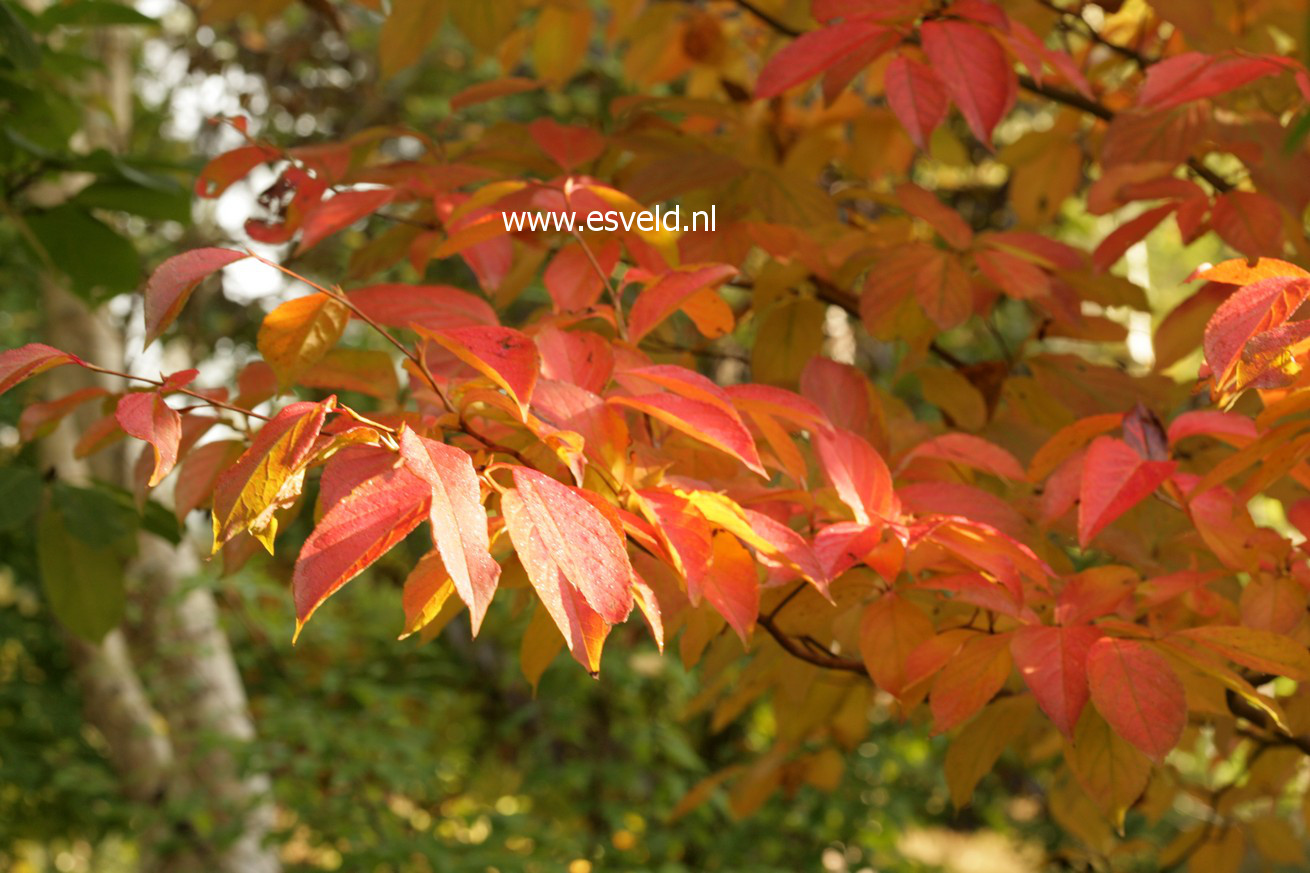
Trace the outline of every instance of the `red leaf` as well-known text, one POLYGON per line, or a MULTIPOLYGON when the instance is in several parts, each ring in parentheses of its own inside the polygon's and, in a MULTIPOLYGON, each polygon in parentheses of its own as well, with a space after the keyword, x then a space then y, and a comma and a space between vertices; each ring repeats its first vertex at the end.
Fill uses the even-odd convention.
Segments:
POLYGON ((1211 224, 1222 239, 1238 251, 1252 258, 1271 253, 1281 253, 1283 246, 1284 211, 1276 202, 1266 195, 1243 191, 1231 191, 1216 198, 1211 215, 1211 224))
POLYGON ((1260 334, 1283 325, 1310 296, 1310 278, 1289 278, 1280 276, 1261 280, 1241 288, 1222 303, 1206 325, 1203 342, 1205 360, 1220 383, 1227 383, 1247 343, 1260 334))
POLYGON ((1051 288, 1050 278, 1044 271, 1030 261, 1007 252, 991 248, 982 248, 974 253, 974 260, 981 273, 1012 297, 1019 299, 1031 299, 1045 297, 1050 294, 1051 288))
POLYGON ((177 478, 174 485, 174 512, 179 521, 184 520, 187 514, 210 501, 220 474, 235 462, 245 448, 244 444, 236 440, 226 440, 207 443, 190 451, 179 465, 177 478))
POLYGON ((662 275, 644 289, 637 298, 630 313, 628 326, 630 342, 636 344, 648 333, 681 306, 685 300, 702 289, 716 286, 738 274, 736 268, 725 264, 710 264, 685 266, 662 275))
POLYGON ((990 147, 992 131, 1008 109, 1015 75, 1005 51, 986 31, 968 23, 946 20, 932 20, 924 23, 919 29, 924 51, 936 72, 941 76, 947 90, 977 138, 990 147))
POLYGON ((814 436, 821 464, 829 480, 835 487, 840 498, 854 513, 857 521, 867 525, 875 519, 886 519, 895 515, 896 499, 893 493, 891 475, 883 459, 866 440, 845 429, 836 428, 829 432, 821 432, 814 436))
POLYGON ((616 396, 607 399, 608 403, 635 409, 661 421, 668 425, 741 460, 749 469, 766 478, 768 474, 762 465, 752 436, 737 416, 708 401, 667 393, 654 393, 634 397, 616 396))
POLYGON ((763 68, 756 83, 755 97, 765 99, 775 97, 790 88, 819 74, 866 41, 877 39, 886 32, 886 28, 873 22, 856 20, 802 34, 773 55, 763 68))
POLYGON ((303 253, 331 235, 346 228, 371 214, 394 199, 397 192, 392 189, 347 190, 321 202, 304 217, 301 227, 301 238, 296 250, 297 254, 303 253))
POLYGON ((1164 109, 1190 101, 1218 95, 1235 89, 1256 79, 1285 72, 1286 67, 1278 60, 1233 54, 1219 55, 1208 55, 1197 52, 1186 52, 1151 65, 1146 71, 1146 79, 1138 95, 1138 105, 1164 109))
POLYGON ((1258 432, 1255 423, 1249 418, 1238 413, 1209 410, 1197 410, 1181 414, 1171 422, 1167 432, 1169 446, 1189 437, 1199 435, 1210 435, 1244 444, 1257 438, 1258 432))
POLYGON ((693 606, 698 605, 702 595, 705 576, 709 569, 713 551, 712 540, 713 531, 707 520, 682 496, 668 492, 653 490, 638 491, 669 552, 675 568, 686 582, 687 595, 693 606))
POLYGON ((1089 696, 1086 665, 1088 649, 1102 636, 1100 631, 1090 626, 1071 627, 1026 627, 1018 629, 1011 640, 1011 652, 1020 674, 1042 709, 1061 732, 1070 737, 1089 696))
POLYGON ((400 433, 400 451, 408 469, 430 486, 430 518, 433 542, 460 597, 469 607, 473 636, 477 634, 488 606, 495 592, 501 569, 490 555, 486 513, 482 505, 479 480, 468 454, 457 448, 422 437, 405 427, 400 433))
POLYGON ((262 164, 279 160, 281 156, 277 150, 268 146, 248 145, 227 152, 214 158, 203 168, 196 181, 195 190, 196 195, 203 198, 215 198, 222 194, 230 185, 246 176, 253 168, 262 164))
POLYGON ((991 442, 970 434, 952 433, 939 436, 920 444, 907 454, 901 464, 902 468, 907 467, 915 458, 930 458, 975 468, 999 477, 1019 481, 1026 480, 1026 475, 1022 466, 1012 454, 991 442))
POLYGON ((545 83, 536 80, 520 77, 505 77, 475 84, 465 88, 453 96, 450 100, 452 110, 458 111, 470 106, 496 99, 505 96, 536 90, 544 87, 545 83))
POLYGON ((573 656, 593 675, 599 671, 601 649, 610 624, 624 620, 633 604, 630 582, 633 572, 620 538, 603 514, 569 487, 527 468, 514 467, 513 474, 516 488, 503 492, 501 506, 510 539, 540 599, 564 637, 573 656))
POLYGON ((803 396, 821 408, 831 424, 861 434, 867 433, 872 423, 870 404, 870 385, 867 377, 854 366, 816 355, 806 365, 801 375, 800 386, 803 396))
POLYGON ((788 565, 814 584, 824 597, 829 597, 828 590, 829 576, 814 551, 802 535, 781 522, 763 513, 746 508, 743 512, 754 533, 774 547, 777 554, 769 557, 770 563, 775 558, 781 558, 783 564, 788 565))
POLYGON ((547 326, 536 333, 534 338, 542 360, 542 375, 546 378, 570 383, 593 393, 599 393, 609 381, 614 367, 614 356, 610 344, 600 335, 591 331, 566 331, 547 326))
POLYGON ((189 251, 165 260, 149 277, 144 292, 144 308, 146 332, 145 342, 148 346, 172 323, 198 284, 205 278, 229 264, 249 256, 244 253, 222 248, 203 248, 189 251))
POLYGON ((1187 713, 1183 684, 1165 658, 1139 641, 1103 637, 1091 645, 1087 654, 1087 672, 1091 698, 1100 713, 1117 733, 1158 763, 1178 742, 1186 725, 1187 713))
MULTIPOLYGON (((588 604, 609 624, 618 624, 626 619, 634 604, 630 588, 631 568, 622 537, 603 513, 573 489, 539 472, 522 467, 513 467, 513 479, 522 511, 517 522, 506 518, 515 547, 519 550, 519 537, 513 536, 517 527, 521 537, 530 533, 523 525, 529 524, 533 536, 549 549, 551 562, 571 585, 582 593, 588 604)), ((546 575, 547 567, 535 567, 538 575, 546 575)), ((535 570, 525 562, 531 579, 535 570)))
POLYGON ((928 223, 950 246, 961 250, 969 248, 973 241, 973 232, 971 227, 956 211, 939 200, 935 194, 913 183, 903 183, 896 186, 894 193, 898 202, 906 211, 928 223))
POLYGON ((604 151, 605 141, 600 134, 590 128, 574 125, 563 125, 549 118, 542 118, 531 123, 528 128, 531 137, 541 150, 567 172, 595 159, 604 151))
POLYGON ((1095 271, 1104 272, 1114 265, 1127 250, 1142 239, 1179 206, 1176 202, 1167 204, 1150 209, 1117 228, 1103 239, 1093 253, 1092 260, 1095 271))
POLYGON ((1105 527, 1152 493, 1171 475, 1176 466, 1175 461, 1146 461, 1123 441, 1102 435, 1092 442, 1085 457, 1081 481, 1079 511, 1079 544, 1084 547, 1105 527))
POLYGON ((557 312, 574 312, 588 309, 596 303, 605 288, 605 278, 611 276, 619 260, 620 248, 617 242, 609 241, 594 253, 600 272, 593 265, 582 245, 578 243, 571 243, 561 248, 551 260, 543 274, 543 281, 557 312))
POLYGON ((528 407, 540 368, 540 356, 532 339, 517 330, 496 326, 473 326, 435 331, 421 330, 422 334, 437 342, 463 361, 485 375, 505 390, 518 406, 521 416, 526 420, 528 407))
POLYGON ((917 300, 929 318, 943 331, 966 321, 973 311, 973 293, 969 277, 956 255, 946 251, 930 249, 930 253, 919 267, 914 279, 914 289, 917 300))
POLYGON ((732 534, 717 530, 713 536, 711 567, 705 578, 704 596, 740 637, 743 644, 747 644, 754 627, 759 610, 759 584, 754 561, 750 554, 732 534))
POLYGON ((256 434, 250 448, 218 478, 214 494, 214 551, 242 532, 249 531, 259 537, 269 551, 276 531, 272 512, 298 495, 305 468, 313 456, 317 439, 328 411, 335 407, 335 396, 318 403, 305 401, 291 404, 284 408, 256 434))
POLYGON ((306 541, 295 564, 292 581, 297 620, 296 636, 322 602, 406 537, 428 515, 431 488, 405 467, 393 468, 362 483, 326 512, 306 541))
POLYGON ((914 143, 922 150, 926 151, 932 134, 945 118, 948 110, 947 91, 931 67, 913 59, 899 55, 891 60, 884 75, 884 84, 887 102, 914 143))
POLYGON ((433 330, 438 330, 479 325, 496 325, 498 321, 494 310, 484 299, 456 287, 443 285, 378 284, 357 289, 348 293, 349 301, 372 320, 384 326, 406 328, 415 325, 433 330))
POLYGON ((930 707, 933 714, 933 729, 935 733, 942 733, 967 721, 1001 690, 1009 676, 1012 664, 1008 643, 1008 634, 974 634, 947 662, 934 682, 930 695, 930 707))
POLYGON ((153 469, 148 481, 148 487, 155 487, 170 472, 177 462, 178 448, 182 433, 181 416, 177 411, 168 406, 158 391, 128 393, 121 398, 116 407, 115 415, 120 425, 127 434, 149 443, 153 449, 154 455, 153 469))
POLYGON ((44 371, 61 365, 72 364, 84 365, 83 361, 77 357, 40 343, 31 343, 21 347, 0 352, 0 395, 31 377, 44 371))
POLYGON ((32 404, 23 410, 19 419, 19 434, 21 442, 28 442, 49 434, 61 420, 83 403, 94 398, 107 396, 110 392, 100 387, 88 387, 51 401, 32 404))

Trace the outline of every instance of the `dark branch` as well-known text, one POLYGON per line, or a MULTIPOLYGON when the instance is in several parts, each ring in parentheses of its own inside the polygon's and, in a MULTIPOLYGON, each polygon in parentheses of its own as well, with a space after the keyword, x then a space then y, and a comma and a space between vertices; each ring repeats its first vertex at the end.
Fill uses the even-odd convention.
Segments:
POLYGON ((762 615, 757 618, 757 623, 766 630, 783 649, 794 657, 822 668, 850 672, 865 676, 869 676, 862 661, 855 660, 811 650, 794 638, 781 631, 771 617, 762 615))

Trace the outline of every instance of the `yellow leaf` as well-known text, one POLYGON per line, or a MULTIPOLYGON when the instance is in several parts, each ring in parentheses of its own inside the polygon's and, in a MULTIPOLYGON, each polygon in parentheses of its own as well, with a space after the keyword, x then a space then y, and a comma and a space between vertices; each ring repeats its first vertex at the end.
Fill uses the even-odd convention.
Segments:
POLYGON ((382 78, 387 78, 414 64, 435 35, 445 17, 446 10, 444 0, 391 0, 390 14, 382 25, 379 41, 379 54, 382 78))
POLYGON ((1004 749, 1022 733, 1032 716, 1035 702, 1031 696, 1021 695, 998 700, 988 706, 963 728, 948 748, 944 763, 944 772, 954 805, 958 810, 968 803, 979 780, 990 771, 1004 749))
POLYGON ((434 549, 423 556, 406 578, 402 593, 402 604, 405 614, 404 630, 398 639, 403 639, 424 628, 440 615, 454 591, 454 584, 446 570, 439 553, 434 549))
POLYGON ((579 70, 586 58, 592 19, 590 11, 584 7, 573 9, 551 3, 542 8, 537 18, 533 44, 533 59, 540 78, 558 83, 562 83, 573 77, 579 70))
POLYGON ((793 388, 798 385, 801 373, 808 361, 822 350, 826 307, 821 301, 794 297, 769 310, 760 323, 752 353, 752 370, 754 381, 793 388))
POLYGON ((1084 709, 1075 730, 1073 742, 1065 747, 1066 759, 1082 787, 1103 811, 1111 817, 1117 827, 1122 829, 1125 811, 1144 791, 1151 772, 1151 763, 1145 755, 1117 734, 1093 707, 1089 706, 1084 709))
POLYGON ((983 396, 969 380, 955 370, 936 367, 926 367, 919 370, 918 374, 924 397, 951 419, 959 427, 969 431, 977 431, 986 424, 987 408, 983 396))
POLYGON ((338 343, 351 314, 345 304, 321 292, 290 300, 280 305, 265 316, 257 336, 257 346, 261 354, 277 376, 280 386, 286 387, 294 383, 303 372, 321 360, 338 343))
POLYGON ((521 671, 532 687, 535 696, 542 674, 565 646, 565 640, 540 601, 536 601, 531 619, 521 641, 519 657, 521 671))
POLYGON ((1230 826, 1210 834, 1197 850, 1192 855, 1188 864, 1188 873, 1237 873, 1241 865, 1245 849, 1245 839, 1243 833, 1235 827, 1230 826))

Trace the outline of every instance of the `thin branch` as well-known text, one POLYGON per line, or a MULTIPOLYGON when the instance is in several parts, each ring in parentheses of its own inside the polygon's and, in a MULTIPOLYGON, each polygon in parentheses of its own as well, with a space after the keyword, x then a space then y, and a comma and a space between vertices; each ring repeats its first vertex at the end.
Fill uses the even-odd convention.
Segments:
MULTIPOLYGON (((265 421, 271 421, 269 417, 244 408, 208 397, 200 393, 184 387, 174 387, 170 389, 198 400, 207 406, 220 408, 265 421)), ((86 362, 80 362, 83 368, 93 372, 148 384, 157 387, 166 386, 164 381, 122 372, 86 362)))
POLYGON ((627 330, 625 321, 622 311, 621 298, 610 277, 603 269, 585 241, 577 230, 571 228, 570 233, 581 248, 596 274, 601 280, 610 295, 614 307, 616 328, 621 339, 627 341, 627 330))
POLYGON ((792 37, 799 37, 803 31, 794 28, 765 11, 760 9, 750 0, 735 0, 736 5, 750 13, 780 34, 792 37))
POLYGON ((762 615, 757 618, 757 624, 765 629, 784 650, 798 659, 823 668, 855 673, 864 676, 869 676, 862 661, 845 658, 836 655, 826 654, 810 650, 794 638, 781 631, 771 617, 762 615))

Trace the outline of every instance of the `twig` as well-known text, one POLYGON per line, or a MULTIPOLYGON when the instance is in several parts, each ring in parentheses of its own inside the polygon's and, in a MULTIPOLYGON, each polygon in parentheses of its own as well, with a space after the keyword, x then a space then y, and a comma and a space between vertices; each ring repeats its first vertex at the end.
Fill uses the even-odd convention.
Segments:
POLYGON ((757 624, 765 629, 784 650, 798 659, 823 668, 855 673, 864 676, 868 674, 863 662, 834 655, 812 651, 780 630, 772 618, 762 615, 757 618, 757 624))

